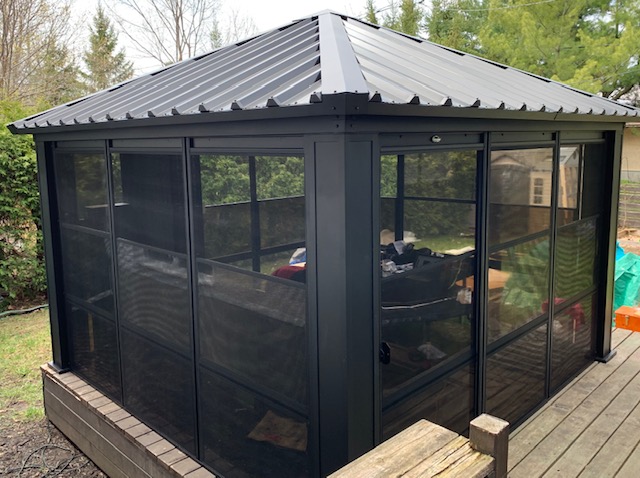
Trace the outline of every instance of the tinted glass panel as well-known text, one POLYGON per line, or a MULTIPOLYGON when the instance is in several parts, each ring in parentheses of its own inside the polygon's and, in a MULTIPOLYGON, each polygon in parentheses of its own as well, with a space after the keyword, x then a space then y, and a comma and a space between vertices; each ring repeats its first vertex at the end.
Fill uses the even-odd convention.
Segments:
POLYGON ((111 239, 102 233, 62 226, 61 230, 62 242, 62 267, 65 293, 78 299, 84 300, 89 304, 99 308, 110 315, 113 311, 112 276, 111 239))
POLYGON ((385 406, 383 413, 383 440, 387 439, 413 424, 420 419, 426 419, 461 434, 468 433, 469 422, 472 418, 473 403, 474 377, 473 369, 469 366, 465 366, 447 374, 441 379, 419 388, 407 396, 385 406))
POLYGON ((70 334, 73 369, 95 384, 104 392, 116 400, 121 401, 119 359, 117 344, 116 326, 113 322, 95 313, 86 310, 67 301, 66 306, 66 311, 70 334))
POLYGON ((509 333, 544 313, 548 304, 549 256, 549 241, 547 235, 539 238, 516 245, 492 254, 489 263, 489 278, 488 331, 489 342, 495 340, 509 333))
POLYGON ((544 399, 545 390, 547 325, 545 324, 490 355, 487 360, 486 407, 488 413, 508 421, 512 425, 517 423, 521 419, 544 399))
POLYGON ((554 317, 553 326, 551 389, 556 390, 592 362, 594 353, 593 313, 595 309, 596 295, 592 295, 573 304, 554 317))
POLYGON ((125 403, 128 409, 142 420, 148 423, 155 429, 169 438, 190 453, 195 454, 195 400, 194 373, 191 358, 176 354, 167 348, 126 330, 121 330, 125 403))
POLYGON ((105 231, 109 229, 108 210, 107 175, 106 162, 103 154, 93 153, 57 153, 55 157, 55 171, 57 186, 58 202, 60 221, 69 224, 75 224, 105 231))
POLYGON ((553 164, 553 148, 497 151, 491 153, 489 227, 489 241, 491 245, 509 241, 549 229, 550 222, 550 212, 553 164))
POLYGON ((440 252, 455 254, 472 250, 475 246, 475 205, 454 203, 410 200, 404 200, 404 230, 405 238, 415 239, 414 247, 418 249, 424 247, 440 252))
POLYGON ((608 189, 607 184, 606 149, 605 144, 589 144, 584 146, 584 181, 583 190, 585 191, 581 214, 581 218, 586 218, 600 213, 608 206, 610 198, 605 197, 608 189))
POLYGON ((582 160, 583 146, 565 146, 560 148, 558 188, 558 210, 557 221, 558 227, 580 219, 580 201, 581 189, 580 191, 582 168, 582 160))
POLYGON ((444 151, 391 155, 381 157, 381 230, 380 234, 381 256, 380 322, 382 340, 389 351, 390 362, 380 366, 383 403, 383 435, 386 439, 420 418, 425 418, 461 432, 467 429, 469 417, 473 410, 473 381, 470 377, 475 353, 472 338, 475 332, 473 313, 475 262, 475 184, 477 151, 444 151), (454 407, 448 397, 459 399, 454 407), (394 244, 396 238, 404 239, 394 244))
POLYGON ((201 459, 214 469, 219 470, 227 478, 246 478, 250 476, 303 478, 310 476, 307 454, 308 444, 308 423, 305 416, 296 413, 269 398, 226 378, 203 367, 201 371, 201 409, 207 412, 201 416, 201 432, 202 452, 201 459))
POLYGON ((475 183, 476 177, 476 167, 477 155, 476 151, 445 151, 441 152, 431 152, 404 154, 405 182, 405 196, 466 199, 475 200, 476 191, 475 183))
POLYGON ((556 242, 555 283, 555 293, 556 301, 562 301, 567 300, 579 293, 585 291, 594 285, 597 260, 598 238, 598 221, 596 216, 588 219, 562 227, 558 231, 556 242))

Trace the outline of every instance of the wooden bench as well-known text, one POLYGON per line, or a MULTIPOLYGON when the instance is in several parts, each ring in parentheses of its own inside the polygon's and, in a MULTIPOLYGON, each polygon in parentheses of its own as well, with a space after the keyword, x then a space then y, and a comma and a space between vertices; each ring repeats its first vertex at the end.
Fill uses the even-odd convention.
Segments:
POLYGON ((484 478, 488 477, 503 478, 507 477, 508 434, 509 422, 484 414, 470 422, 470 438, 468 439, 440 426, 425 420, 421 420, 329 476, 329 478, 382 478, 397 477, 410 478, 439 476, 473 478, 484 478))

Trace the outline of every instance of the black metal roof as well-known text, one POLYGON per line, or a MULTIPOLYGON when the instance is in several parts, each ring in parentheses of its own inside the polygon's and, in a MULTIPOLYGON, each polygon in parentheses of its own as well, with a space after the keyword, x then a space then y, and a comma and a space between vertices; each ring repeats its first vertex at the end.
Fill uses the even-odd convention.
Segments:
POLYGON ((593 115, 637 117, 640 110, 596 95, 580 91, 563 84, 346 16, 327 11, 292 23, 252 38, 170 66, 12 124, 10 128, 15 132, 35 132, 43 129, 95 123, 118 122, 146 118, 209 114, 224 111, 261 109, 322 103, 324 95, 350 93, 367 94, 370 102, 393 104, 409 104, 425 107, 475 108, 488 110, 545 112, 560 115, 593 115))

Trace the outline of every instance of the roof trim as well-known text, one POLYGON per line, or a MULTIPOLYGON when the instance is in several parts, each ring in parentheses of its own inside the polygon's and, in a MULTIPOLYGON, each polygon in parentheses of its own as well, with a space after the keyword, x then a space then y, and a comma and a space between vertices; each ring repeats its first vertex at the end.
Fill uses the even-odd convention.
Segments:
POLYGON ((318 16, 320 40, 320 62, 322 70, 322 95, 341 93, 368 93, 368 87, 361 70, 340 16, 327 11, 322 13, 318 16))

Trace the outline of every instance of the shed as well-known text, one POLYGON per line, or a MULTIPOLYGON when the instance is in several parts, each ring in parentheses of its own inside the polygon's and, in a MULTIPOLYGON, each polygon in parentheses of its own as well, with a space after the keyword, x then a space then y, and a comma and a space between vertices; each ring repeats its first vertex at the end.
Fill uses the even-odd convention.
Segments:
POLYGON ((14 134, 33 134, 37 145, 53 342, 53 367, 75 372, 184 452, 220 476, 316 477, 328 474, 423 417, 463 434, 472 418, 485 411, 518 425, 589 363, 610 358, 613 273, 623 123, 638 116, 638 110, 559 83, 327 10, 252 38, 182 62, 9 125, 14 134))

